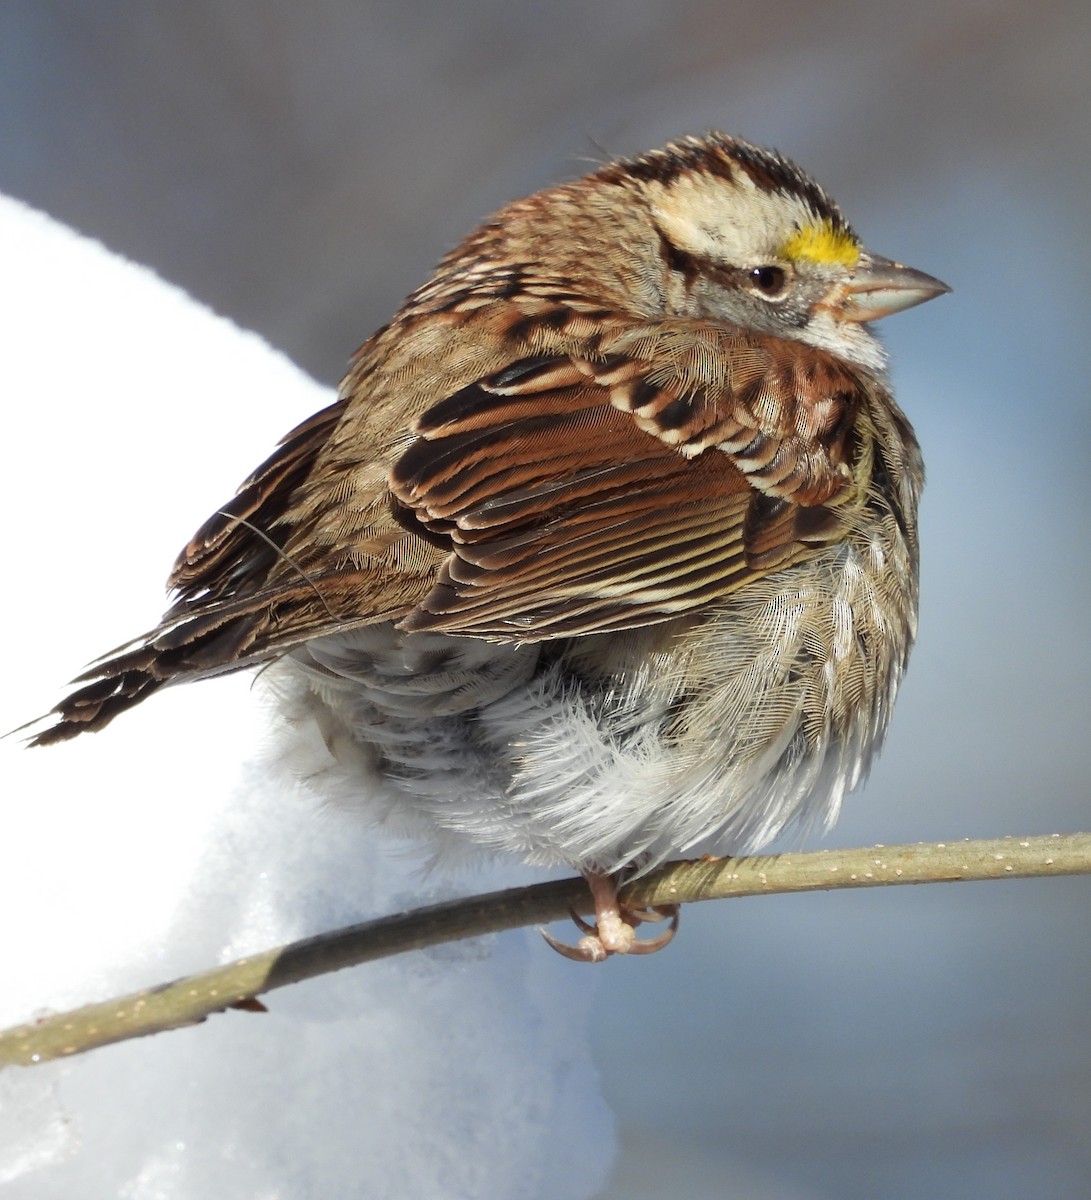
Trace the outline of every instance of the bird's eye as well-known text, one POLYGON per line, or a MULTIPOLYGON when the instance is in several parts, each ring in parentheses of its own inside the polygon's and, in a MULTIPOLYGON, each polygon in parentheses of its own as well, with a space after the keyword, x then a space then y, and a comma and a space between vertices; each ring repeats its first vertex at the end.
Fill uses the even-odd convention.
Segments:
POLYGON ((767 264, 754 267, 748 272, 748 281, 752 288, 767 298, 775 299, 783 295, 787 285, 788 279, 786 270, 780 266, 772 264, 767 264))

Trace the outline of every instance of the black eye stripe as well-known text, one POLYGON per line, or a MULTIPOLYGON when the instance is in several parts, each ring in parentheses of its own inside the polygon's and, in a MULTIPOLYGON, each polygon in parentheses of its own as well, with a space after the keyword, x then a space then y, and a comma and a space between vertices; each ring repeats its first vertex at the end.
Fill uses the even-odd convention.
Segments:
POLYGON ((682 275, 687 287, 691 286, 696 277, 706 268, 706 264, 678 247, 661 231, 659 231, 660 247, 660 254, 668 269, 673 273, 682 275))
POLYGON ((790 277, 787 269, 777 263, 762 264, 751 268, 730 266, 707 258, 697 256, 678 247, 660 230, 659 235, 660 256, 670 272, 683 276, 687 289, 692 287, 698 276, 704 275, 715 280, 725 286, 736 288, 744 286, 768 299, 778 299, 786 293, 790 277))

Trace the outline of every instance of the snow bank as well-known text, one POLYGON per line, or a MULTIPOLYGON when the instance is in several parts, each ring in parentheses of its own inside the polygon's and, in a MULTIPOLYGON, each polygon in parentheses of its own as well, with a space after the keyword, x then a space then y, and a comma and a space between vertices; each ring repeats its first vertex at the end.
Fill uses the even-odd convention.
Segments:
MULTIPOLYGON (((61 1063, 0 1073, 0 1180, 5 1198, 300 1197, 590 1197, 600 1187, 612 1155, 613 1132, 589 1057, 585 1027, 593 974, 548 952, 533 931, 518 931, 371 965, 271 994, 268 1014, 226 1013, 200 1026, 101 1050, 61 1063)), ((185 539, 294 423, 328 402, 330 395, 255 337, 204 310, 181 292, 14 201, 0 200, 3 462, 5 685, 0 701, 0 729, 11 729, 48 708, 83 662, 151 626, 163 606, 157 584, 185 539)), ((512 865, 452 881, 424 877, 412 855, 297 788, 268 764, 264 716, 249 678, 242 675, 161 693, 102 733, 46 751, 26 751, 15 735, 0 744, 0 1026, 159 982, 253 950, 382 913, 531 878, 512 865)))

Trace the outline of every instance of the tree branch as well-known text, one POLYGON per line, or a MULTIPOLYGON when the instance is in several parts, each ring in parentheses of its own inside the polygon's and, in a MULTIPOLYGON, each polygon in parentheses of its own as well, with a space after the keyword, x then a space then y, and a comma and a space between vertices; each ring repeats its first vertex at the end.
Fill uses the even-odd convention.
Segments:
MULTIPOLYGON (((262 1011, 258 996, 273 989, 383 957, 489 933, 566 918, 571 910, 587 915, 593 911, 588 890, 581 879, 545 883, 421 908, 309 938, 140 992, 47 1017, 0 1032, 0 1067, 40 1063, 119 1041, 197 1023, 230 1007, 262 1011)), ((1091 834, 1075 834, 938 843, 675 862, 654 871, 621 890, 624 902, 633 908, 775 893, 1091 873, 1091 834)))

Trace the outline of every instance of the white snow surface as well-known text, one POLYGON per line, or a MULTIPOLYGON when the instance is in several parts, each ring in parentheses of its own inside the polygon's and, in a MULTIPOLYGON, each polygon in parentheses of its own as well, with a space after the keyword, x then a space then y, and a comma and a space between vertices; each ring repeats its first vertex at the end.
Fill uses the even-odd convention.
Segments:
MULTIPOLYGON (((31 1200, 383 1197, 564 1198, 594 1196, 608 1171, 615 1136, 589 1055, 586 1025, 594 972, 552 955, 533 931, 517 931, 367 965, 269 994, 267 1014, 228 1012, 195 1027, 106 1048, 62 1062, 0 1073, 0 1196, 31 1200)), ((0 198, 0 377, 2 381, 5 665, 0 730, 10 730, 47 710, 84 663, 154 624, 164 603, 158 587, 176 551, 291 426, 333 398, 280 355, 154 276, 16 202, 0 198)), ((257 690, 245 674, 160 693, 104 731, 49 750, 27 750, 16 733, 0 744, 0 1026, 117 995, 312 933, 442 898, 532 880, 532 874, 510 864, 454 879, 425 875, 414 855, 297 786, 278 766, 257 690)))

